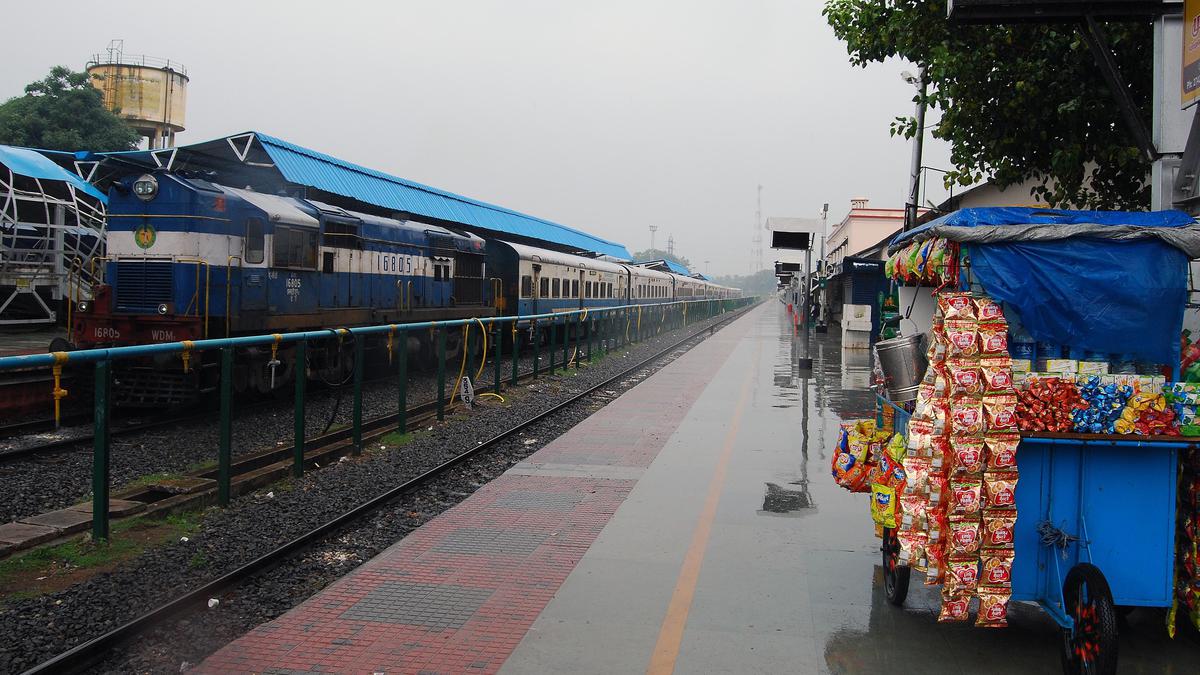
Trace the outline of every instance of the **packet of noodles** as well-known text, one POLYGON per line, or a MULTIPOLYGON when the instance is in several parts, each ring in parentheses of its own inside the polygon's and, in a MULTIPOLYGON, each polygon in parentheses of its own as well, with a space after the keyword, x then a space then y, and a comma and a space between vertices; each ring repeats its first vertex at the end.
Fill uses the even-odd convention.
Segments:
POLYGON ((978 594, 980 604, 976 622, 976 627, 983 627, 998 628, 1007 626, 1008 607, 1011 597, 1011 589, 1001 588, 979 587, 978 594))

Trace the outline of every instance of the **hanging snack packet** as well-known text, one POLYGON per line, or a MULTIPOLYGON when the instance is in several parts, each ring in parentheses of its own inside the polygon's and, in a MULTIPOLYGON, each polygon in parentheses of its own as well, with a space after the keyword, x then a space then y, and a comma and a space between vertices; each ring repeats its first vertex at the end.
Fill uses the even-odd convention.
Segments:
POLYGON ((1011 580, 1012 564, 1014 556, 1013 550, 985 550, 981 557, 982 567, 981 584, 997 588, 1011 588, 1011 580))
POLYGON ((985 507, 990 510, 1010 510, 1015 508, 1015 490, 1018 480, 1018 474, 1014 472, 994 472, 984 474, 985 507))
POLYGON ((979 353, 985 356, 995 356, 1007 354, 1008 347, 1007 342, 1007 324, 993 322, 985 324, 981 323, 978 327, 978 333, 979 353))
POLYGON ((1013 394, 984 395, 982 401, 986 418, 987 427, 989 431, 1014 431, 1018 429, 1016 412, 1017 406, 1017 397, 1013 394))
POLYGON ((937 304, 944 318, 948 320, 961 319, 976 320, 976 308, 974 300, 969 293, 950 292, 937 294, 937 304))
POLYGON ((909 495, 927 493, 928 488, 927 481, 930 471, 931 459, 924 457, 909 457, 902 460, 902 464, 905 477, 903 493, 909 495))
POLYGON ((947 563, 945 585, 950 592, 961 591, 973 592, 979 581, 979 558, 972 557, 951 557, 947 563))
POLYGON ((955 476, 978 476, 983 472, 984 460, 984 442, 982 438, 972 437, 953 436, 950 440, 953 461, 950 466, 950 475, 955 476))
POLYGON ((926 530, 928 534, 929 542, 943 544, 945 539, 948 535, 948 517, 944 510, 929 508, 926 513, 926 530))
POLYGON ((978 517, 972 516, 950 516, 948 524, 949 534, 947 541, 948 552, 953 556, 963 557, 977 555, 980 549, 982 538, 982 524, 978 517))
POLYGON ((923 495, 905 495, 900 497, 901 514, 900 529, 925 532, 927 525, 928 502, 923 495))
POLYGON ((910 455, 914 452, 920 454, 927 452, 932 442, 933 434, 933 425, 931 420, 913 418, 908 425, 908 434, 906 442, 907 446, 910 451, 910 455))
POLYGON ((965 478, 950 481, 950 496, 948 514, 953 515, 977 515, 981 508, 981 501, 982 481, 978 478, 965 478))
POLYGON ((927 480, 928 490, 928 500, 932 508, 944 508, 944 505, 950 502, 950 495, 949 482, 947 478, 944 474, 931 471, 927 480))
POLYGON ((951 455, 950 442, 949 437, 943 435, 933 437, 930 445, 929 454, 931 461, 931 471, 941 472, 944 473, 950 461, 951 455))
POLYGON ((963 591, 948 593, 944 590, 942 596, 942 603, 938 618, 938 622, 944 622, 967 621, 969 618, 969 611, 972 593, 963 591))
POLYGON ((994 356, 981 359, 979 363, 983 381, 985 392, 1008 393, 1012 392, 1012 359, 1007 356, 994 356))
POLYGON ((974 298, 976 310, 976 317, 980 323, 989 322, 1004 322, 1005 318, 1000 304, 993 301, 990 297, 984 296, 974 298))
POLYGON ((1017 452, 1021 437, 1015 433, 990 433, 983 439, 987 450, 986 465, 986 471, 1015 471, 1017 464, 1016 460, 1017 452))
POLYGON ((949 394, 953 396, 977 396, 982 395, 984 390, 983 380, 977 360, 959 357, 947 360, 946 366, 949 394))
POLYGON ((983 518, 984 530, 983 549, 1014 549, 1014 532, 1016 520, 1015 512, 991 511, 985 511, 983 518))
POLYGON ((930 586, 941 584, 945 580, 946 566, 946 548, 942 542, 935 542, 929 541, 926 546, 926 572, 925 585, 930 586))
POLYGON ((899 559, 901 564, 913 566, 915 562, 924 558, 927 538, 924 532, 913 530, 900 530, 897 534, 897 540, 900 547, 899 559))
POLYGON ((894 488, 877 483, 871 483, 871 514, 873 521, 887 528, 897 528, 896 516, 897 502, 894 488))
MULTIPOLYGON (((951 400, 950 409, 951 422, 950 429, 952 435, 969 436, 980 435, 984 429, 984 412, 983 403, 980 398, 966 397, 958 397, 951 400)), ((1015 411, 1015 398, 1013 405, 1015 411)))
POLYGON ((964 320, 952 320, 948 319, 945 323, 945 332, 948 357, 959 356, 971 357, 979 354, 978 331, 978 325, 974 321, 964 320))
POLYGON ((978 593, 980 604, 976 623, 976 627, 993 627, 998 628, 1007 626, 1007 619, 1008 607, 1011 596, 1011 590, 1005 589, 980 587, 978 593))

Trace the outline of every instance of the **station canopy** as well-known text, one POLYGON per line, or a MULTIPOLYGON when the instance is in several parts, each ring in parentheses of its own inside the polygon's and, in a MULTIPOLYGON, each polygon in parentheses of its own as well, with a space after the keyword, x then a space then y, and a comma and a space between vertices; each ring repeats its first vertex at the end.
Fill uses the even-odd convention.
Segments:
POLYGON ((4 145, 0 145, 0 164, 7 168, 15 174, 38 180, 58 181, 69 184, 103 203, 107 202, 106 196, 94 186, 34 150, 4 145))
POLYGON ((99 162, 105 169, 92 179, 96 181, 135 169, 167 169, 191 174, 213 182, 272 194, 283 193, 320 199, 346 207, 471 231, 483 235, 498 236, 578 254, 606 256, 624 261, 632 258, 625 246, 573 228, 371 169, 263 133, 251 131, 195 144, 164 149, 103 153, 76 153, 74 162, 99 162))
POLYGON ((691 276, 691 272, 687 268, 680 264, 670 260, 664 259, 656 259, 658 260, 638 261, 633 264, 661 271, 674 273, 683 276, 691 276))

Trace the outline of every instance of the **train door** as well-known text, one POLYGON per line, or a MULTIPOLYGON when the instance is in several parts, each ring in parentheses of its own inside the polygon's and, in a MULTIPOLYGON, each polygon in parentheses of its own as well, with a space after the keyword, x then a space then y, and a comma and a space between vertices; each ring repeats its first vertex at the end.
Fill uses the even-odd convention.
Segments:
POLYGON ((577 296, 578 308, 583 309, 585 305, 584 301, 586 281, 586 272, 584 269, 580 269, 578 275, 578 282, 577 291, 574 292, 577 296))
MULTIPOLYGON (((256 217, 247 218, 245 237, 243 241, 242 264, 239 276, 237 297, 231 297, 232 308, 227 308, 231 316, 238 316, 242 310, 253 312, 266 310, 267 306, 267 287, 265 270, 260 267, 265 264, 266 228, 264 221, 256 217)), ((232 284, 232 279, 226 281, 232 284)))

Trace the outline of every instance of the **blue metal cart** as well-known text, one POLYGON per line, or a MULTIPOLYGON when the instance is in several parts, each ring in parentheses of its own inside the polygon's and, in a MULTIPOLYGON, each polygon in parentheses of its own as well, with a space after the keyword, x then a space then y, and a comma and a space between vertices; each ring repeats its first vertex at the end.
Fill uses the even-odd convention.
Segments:
MULTIPOLYGON (((1173 600, 1176 509, 1177 451, 1200 444, 1178 437, 1107 436, 1072 434, 1024 434, 1017 455, 1019 476, 1015 500, 1019 515, 1015 531, 1015 556, 1012 571, 1012 601, 1036 601, 1063 629, 1063 664, 1065 672, 1115 672, 1117 657, 1117 607, 1169 607, 1173 600)), ((886 594, 890 603, 900 606, 907 595, 909 568, 900 565, 895 532, 885 531, 883 548, 886 594)), ((905 431, 910 414, 879 396, 879 408, 892 407, 897 431, 905 431)))

